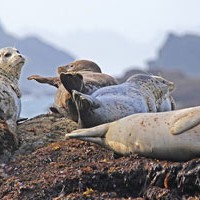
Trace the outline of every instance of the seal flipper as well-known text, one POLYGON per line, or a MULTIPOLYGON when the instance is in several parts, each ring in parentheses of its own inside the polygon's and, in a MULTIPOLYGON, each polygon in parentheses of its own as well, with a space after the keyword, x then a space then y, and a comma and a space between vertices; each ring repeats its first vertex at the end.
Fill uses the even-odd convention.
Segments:
POLYGON ((108 124, 103 124, 92 128, 84 129, 79 129, 70 133, 69 133, 65 135, 65 139, 77 139, 81 140, 95 143, 105 147, 109 148, 105 140, 107 131, 108 131, 110 123, 106 123, 108 124))
POLYGON ((179 110, 181 111, 174 115, 173 115, 170 120, 172 125, 171 124, 170 133, 174 135, 180 134, 200 124, 200 106, 198 107, 187 109, 179 110))
POLYGON ((26 79, 30 80, 34 80, 40 83, 45 83, 53 86, 57 88, 58 88, 59 84, 59 78, 57 77, 44 77, 37 75, 33 75, 31 76, 30 76, 26 79))
POLYGON ((99 107, 98 100, 93 97, 89 95, 84 94, 75 90, 72 90, 72 98, 76 105, 78 111, 79 110, 87 110, 92 107, 93 108, 97 108, 99 107))
POLYGON ((83 78, 81 74, 75 73, 77 74, 67 73, 62 73, 61 72, 60 77, 61 82, 67 91, 71 94, 72 94, 72 90, 76 90, 80 92, 84 87, 83 78))
POLYGON ((176 108, 176 103, 173 97, 170 95, 169 98, 170 98, 171 106, 171 110, 175 110, 176 108))

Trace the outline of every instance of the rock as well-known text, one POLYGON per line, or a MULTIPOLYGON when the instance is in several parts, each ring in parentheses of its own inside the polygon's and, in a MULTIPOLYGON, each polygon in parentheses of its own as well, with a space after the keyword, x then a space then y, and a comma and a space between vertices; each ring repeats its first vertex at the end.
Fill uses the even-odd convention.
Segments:
POLYGON ((70 132, 73 130, 77 129, 78 127, 77 123, 69 119, 64 117, 59 114, 51 113, 48 114, 44 114, 37 116, 22 123, 18 125, 18 130, 17 130, 19 138, 20 143, 20 147, 19 148, 15 153, 16 155, 21 154, 26 154, 31 152, 50 143, 57 141, 62 141, 64 138, 65 133, 70 132))
POLYGON ((5 121, 1 120, 0 121, 0 163, 4 163, 8 162, 12 154, 16 148, 16 139, 15 134, 14 134, 9 130, 7 125, 5 121))
POLYGON ((149 159, 135 155, 120 157, 114 156, 112 151, 102 148, 99 146, 86 142, 74 140, 62 141, 65 133, 77 128, 77 124, 69 119, 53 114, 45 114, 33 118, 18 125, 18 131, 20 146, 9 163, 0 165, 0 199, 4 200, 11 199, 32 199, 37 200, 41 199, 46 200, 52 199, 56 200, 69 199, 151 199, 200 199, 200 158, 185 162, 172 162, 161 160, 149 159))

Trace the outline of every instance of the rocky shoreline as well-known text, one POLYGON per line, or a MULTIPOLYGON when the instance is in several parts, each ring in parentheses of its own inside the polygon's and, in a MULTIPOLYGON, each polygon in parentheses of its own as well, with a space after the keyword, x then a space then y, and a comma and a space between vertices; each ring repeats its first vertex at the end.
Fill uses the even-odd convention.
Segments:
MULTIPOLYGON (((141 157, 137 155, 133 155, 126 157, 119 157, 109 150, 104 149, 94 144, 73 140, 64 141, 64 136, 66 132, 70 132, 78 128, 76 123, 57 114, 44 114, 33 118, 23 122, 18 125, 18 133, 20 146, 11 157, 9 162, 0 164, 0 198, 5 200, 10 199, 52 199, 56 200, 67 199, 200 199, 200 159, 196 159, 186 162, 178 162, 162 161, 141 157)), ((2 134, 1 132, 0 143, 2 143, 2 134)), ((10 151, 14 150, 11 147, 10 151)))

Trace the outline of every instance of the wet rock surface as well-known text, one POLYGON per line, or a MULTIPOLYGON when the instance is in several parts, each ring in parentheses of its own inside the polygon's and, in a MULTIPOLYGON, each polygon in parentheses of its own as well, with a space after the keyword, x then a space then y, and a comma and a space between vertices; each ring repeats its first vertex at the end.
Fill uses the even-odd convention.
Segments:
POLYGON ((16 134, 12 133, 9 129, 7 125, 4 121, 0 119, 0 164, 2 164, 8 161, 11 157, 14 151, 15 149, 16 151, 17 143, 16 134))
POLYGON ((9 199, 52 199, 56 200, 67 199, 200 199, 200 159, 197 158, 187 162, 179 162, 161 161, 132 155, 127 157, 121 157, 114 155, 111 151, 91 143, 75 140, 70 140, 64 141, 64 134, 78 128, 76 123, 59 115, 45 114, 26 121, 18 125, 18 131, 20 146, 14 154, 9 162, 0 165, 0 199, 6 200, 9 199))

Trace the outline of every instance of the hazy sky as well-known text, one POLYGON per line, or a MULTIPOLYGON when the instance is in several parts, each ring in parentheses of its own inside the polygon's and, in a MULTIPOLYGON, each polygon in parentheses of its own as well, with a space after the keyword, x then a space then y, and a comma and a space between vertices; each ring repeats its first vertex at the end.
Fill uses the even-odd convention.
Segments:
MULTIPOLYGON (((69 42, 71 36, 78 32, 98 32, 96 31, 116 33, 128 41, 142 45, 147 44, 152 46, 151 53, 152 55, 156 47, 163 41, 166 34, 172 31, 177 33, 192 32, 200 33, 200 0, 70 0, 18 0, 16 1, 0 0, 0 21, 9 32, 22 36, 27 35, 39 35, 44 39, 50 41, 58 46, 73 51, 77 49, 66 45, 66 37, 69 42)), ((132 64, 141 64, 140 61, 145 58, 145 56, 132 64)), ((80 49, 80 52, 72 52, 81 57, 82 53, 80 49)), ((96 57, 101 62, 100 57, 96 57)))

